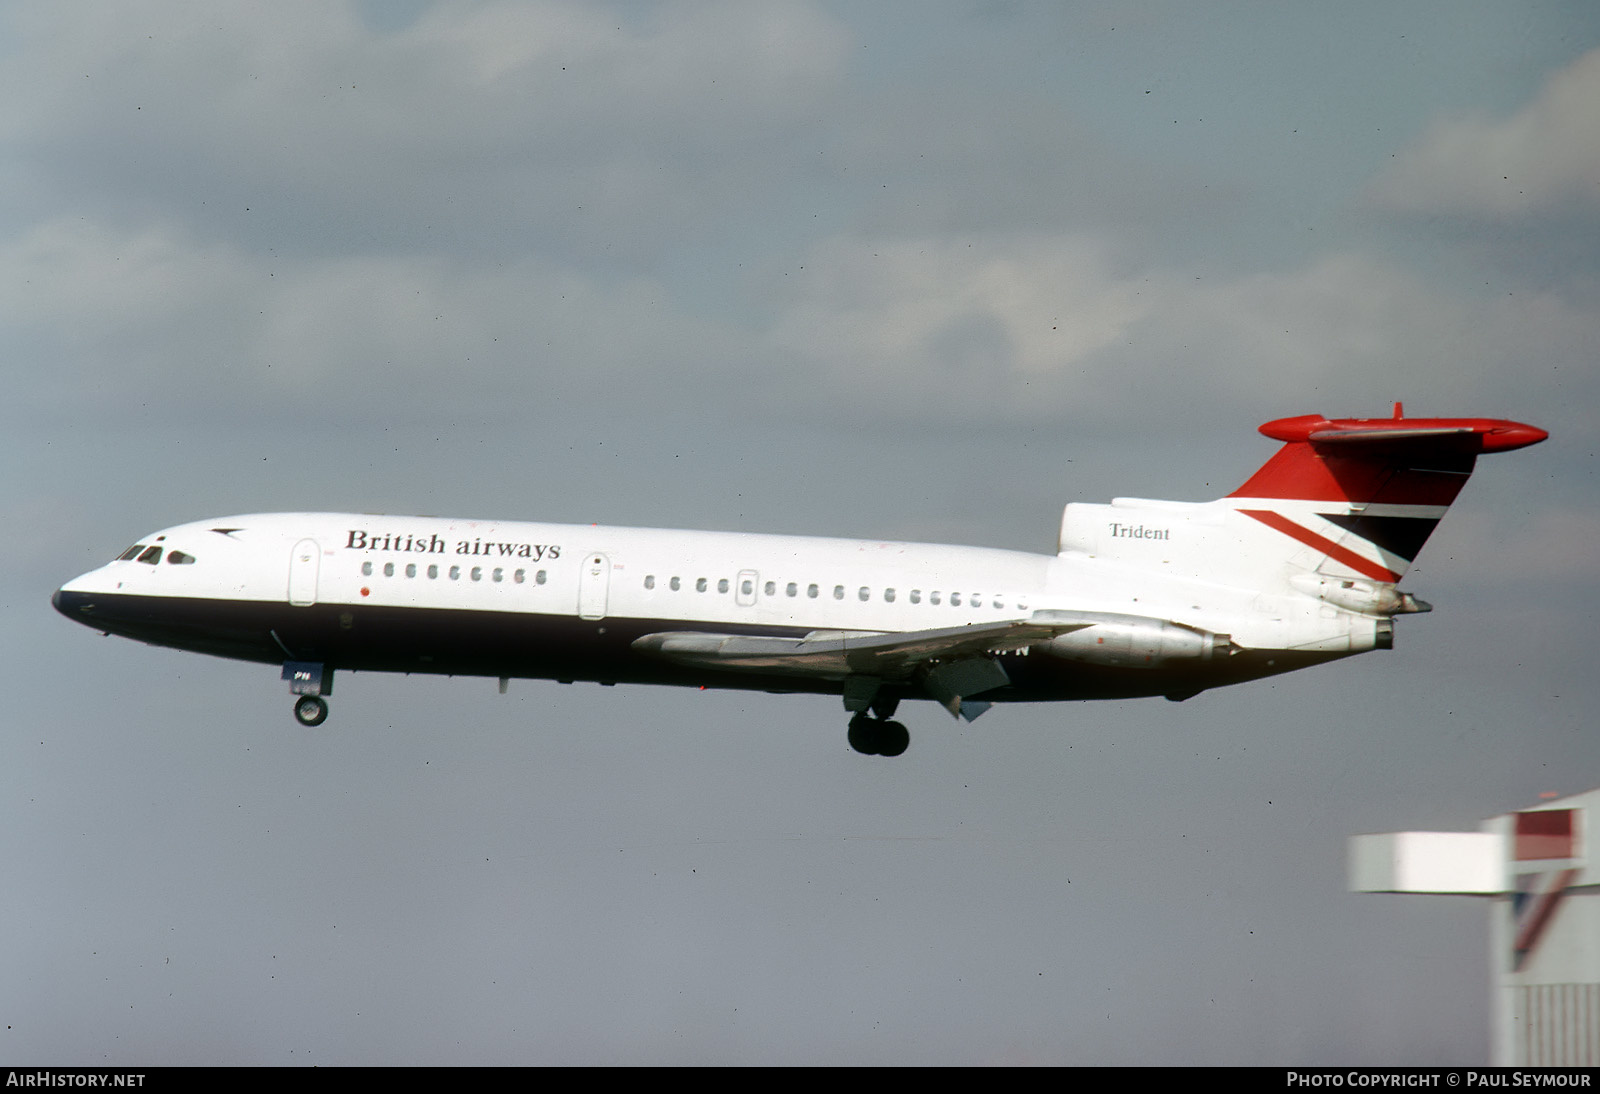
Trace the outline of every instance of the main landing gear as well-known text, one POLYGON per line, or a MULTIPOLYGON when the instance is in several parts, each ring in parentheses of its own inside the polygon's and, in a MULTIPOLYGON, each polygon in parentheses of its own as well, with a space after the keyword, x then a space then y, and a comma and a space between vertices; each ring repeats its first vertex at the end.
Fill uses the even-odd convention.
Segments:
POLYGON ((283 664, 282 679, 289 682, 291 693, 296 696, 293 709, 296 720, 303 726, 314 727, 324 723, 329 713, 327 701, 321 696, 332 693, 333 669, 321 663, 288 661, 283 664))
POLYGON ((866 755, 899 756, 905 752, 909 744, 909 733, 903 724, 890 720, 898 707, 900 697, 894 690, 883 688, 879 678, 858 675, 846 678, 843 688, 844 708, 852 713, 847 738, 850 745, 857 752, 866 755))
POLYGON ((852 748, 859 753, 866 755, 899 756, 905 752, 909 744, 909 732, 902 723, 858 712, 850 721, 847 738, 852 748))

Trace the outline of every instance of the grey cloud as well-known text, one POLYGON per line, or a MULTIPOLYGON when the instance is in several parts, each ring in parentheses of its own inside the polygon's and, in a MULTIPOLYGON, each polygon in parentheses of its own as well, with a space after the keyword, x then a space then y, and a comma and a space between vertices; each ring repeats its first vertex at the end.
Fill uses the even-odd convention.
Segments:
POLYGON ((1535 408, 1582 393, 1598 395, 1585 348, 1600 336, 1599 312, 1585 296, 1531 292, 1486 299, 1436 286, 1373 256, 1330 255, 1300 269, 1208 279, 1168 265, 1128 272, 1087 239, 1005 237, 958 242, 931 240, 836 240, 812 253, 797 289, 769 332, 772 359, 796 362, 795 375, 828 377, 827 389, 848 404, 868 403, 884 414, 936 419, 951 406, 984 421, 1035 421, 1092 414, 1129 414, 1150 403, 1210 408, 1219 415, 1240 404, 1269 415, 1315 390, 1335 414, 1377 412, 1389 398, 1424 397, 1460 410, 1478 404, 1535 408))
POLYGON ((1497 406, 1595 395, 1586 349, 1600 338, 1599 311, 1579 294, 1534 291, 1485 299, 1443 289, 1372 257, 1335 254, 1295 271, 1200 279, 1170 265, 1132 271, 1106 248, 1080 237, 832 238, 811 249, 792 277, 771 280, 761 295, 761 319, 699 316, 679 287, 655 278, 616 280, 530 256, 493 265, 428 254, 271 258, 154 227, 130 234, 65 219, 44 224, 0 253, 12 328, 52 341, 65 366, 39 376, 17 396, 47 405, 70 393, 115 402, 162 386, 166 400, 218 413, 285 414, 315 391, 317 404, 356 419, 399 414, 421 389, 432 412, 483 398, 532 409, 601 389, 639 408, 677 399, 721 404, 748 391, 812 420, 940 421, 956 410, 964 421, 996 423, 1130 413, 1150 399, 1217 410, 1242 403, 1269 415, 1314 389, 1344 414, 1423 391, 1461 410, 1480 400, 1497 406))
POLYGON ((73 220, 41 225, 0 253, 0 283, 6 290, 8 327, 39 339, 38 353, 61 360, 58 368, 35 371, 13 393, 16 403, 46 412, 64 404, 115 407, 130 399, 154 399, 179 412, 278 417, 312 406, 357 419, 414 414, 421 391, 429 414, 487 399, 531 409, 598 387, 615 389, 624 399, 669 390, 693 362, 728 359, 725 333, 674 309, 667 289, 643 279, 606 284, 532 259, 493 267, 425 255, 272 258, 190 238, 170 227, 125 233, 73 220))
POLYGON ((1396 210, 1477 216, 1498 220, 1563 212, 1575 206, 1593 216, 1600 208, 1600 113, 1600 50, 1593 50, 1551 76, 1535 100, 1509 117, 1468 116, 1443 119, 1434 125, 1417 146, 1401 154, 1397 163, 1375 181, 1371 191, 1376 202, 1396 210))
POLYGON ((14 104, 5 133, 28 150, 42 187, 68 186, 86 203, 203 222, 209 231, 280 248, 416 245, 428 232, 475 239, 481 249, 532 238, 621 253, 662 236, 661 224, 705 223, 775 180, 760 153, 815 118, 839 77, 847 36, 837 23, 808 4, 673 6, 648 13, 583 4, 441 4, 404 29, 384 32, 362 25, 345 6, 318 4, 234 7, 199 21, 183 5, 150 3, 105 10, 102 18, 72 22, 22 14, 0 88, 14 104), (724 163, 707 173, 697 165, 712 148, 724 163), (111 164, 110 172, 83 169, 90 157, 111 164))

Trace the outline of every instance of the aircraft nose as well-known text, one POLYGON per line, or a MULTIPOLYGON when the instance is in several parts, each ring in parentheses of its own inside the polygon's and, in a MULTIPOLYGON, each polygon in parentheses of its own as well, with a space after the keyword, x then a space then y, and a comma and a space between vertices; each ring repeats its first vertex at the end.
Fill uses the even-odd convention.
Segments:
POLYGON ((52 605, 61 615, 78 622, 86 622, 92 613, 94 605, 90 594, 63 586, 55 591, 51 598, 52 605))

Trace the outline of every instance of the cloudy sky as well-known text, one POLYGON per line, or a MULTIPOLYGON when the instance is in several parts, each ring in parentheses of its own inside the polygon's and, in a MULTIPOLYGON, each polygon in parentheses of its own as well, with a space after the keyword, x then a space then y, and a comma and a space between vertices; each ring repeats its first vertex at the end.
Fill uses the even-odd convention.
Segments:
POLYGON ((31 1063, 1483 1063, 1487 1057, 1487 909, 1471 899, 1346 894, 1343 841, 1359 831, 1472 828, 1486 816, 1600 785, 1596 447, 1600 440, 1600 18, 1588 2, 1121 3, 147 3, 0 6, 0 479, 13 559, 0 580, 7 714, 0 722, 0 1057, 31 1063), (905 710, 913 746, 894 762, 852 754, 837 700, 538 683, 343 675, 325 727, 300 729, 276 671, 99 638, 50 612, 49 592, 155 527, 241 511, 325 509, 854 535, 1052 550, 1062 503, 1124 495, 1201 500, 1231 491, 1273 451, 1257 424, 1289 414, 1383 415, 1397 399, 1413 414, 1506 416, 1550 429, 1545 446, 1486 461, 1407 582, 1439 610, 1400 623, 1396 650, 1188 701, 1002 708, 966 727, 931 705, 905 710))

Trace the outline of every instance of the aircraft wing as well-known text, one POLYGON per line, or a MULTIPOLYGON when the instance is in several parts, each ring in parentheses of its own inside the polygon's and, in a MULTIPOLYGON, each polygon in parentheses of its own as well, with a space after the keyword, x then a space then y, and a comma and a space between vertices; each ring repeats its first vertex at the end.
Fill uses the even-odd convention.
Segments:
POLYGON ((862 632, 816 631, 796 639, 684 631, 651 633, 634 641, 632 648, 680 663, 737 671, 774 672, 841 680, 849 676, 866 676, 886 680, 903 680, 930 663, 978 658, 1022 648, 1095 624, 1096 619, 1087 618, 1003 621, 985 624, 907 632, 862 632))

